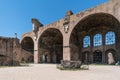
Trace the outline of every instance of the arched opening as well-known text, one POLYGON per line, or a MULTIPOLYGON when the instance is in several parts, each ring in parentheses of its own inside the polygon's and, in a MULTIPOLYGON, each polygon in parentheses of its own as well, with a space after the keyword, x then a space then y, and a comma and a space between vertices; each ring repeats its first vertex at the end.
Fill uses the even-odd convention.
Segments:
POLYGON ((105 37, 106 41, 105 39, 106 43, 106 45, 110 45, 115 44, 116 40, 115 37, 116 37, 114 32, 112 31, 110 31, 106 33, 105 37))
POLYGON ((39 39, 39 62, 46 63, 60 63, 63 58, 63 37, 60 31, 56 29, 52 28, 48 28, 50 29, 45 30, 42 34, 39 39))
POLYGON ((102 35, 100 34, 95 34, 93 40, 93 46, 102 46, 102 35))
POLYGON ((94 52, 93 55, 93 63, 102 63, 102 52, 98 50, 94 52))
POLYGON ((108 49, 105 53, 105 62, 108 64, 115 64, 115 63, 117 60, 116 55, 117 57, 116 52, 114 49, 108 49))
POLYGON ((0 66, 4 65, 4 63, 6 60, 7 56, 5 55, 0 54, 0 66))
POLYGON ((26 62, 31 63, 32 62, 33 64, 34 60, 33 58, 34 56, 33 52, 34 54, 34 43, 31 37, 25 37, 21 42, 21 47, 22 51, 21 49, 22 54, 20 55, 22 55, 21 62, 26 62))
MULTIPOLYGON (((117 36, 119 31, 118 30, 120 26, 119 21, 113 16, 109 14, 105 13, 96 13, 94 14, 89 15, 84 18, 76 25, 71 33, 70 40, 69 42, 70 46, 71 60, 81 60, 82 62, 82 52, 86 51, 90 51, 91 54, 89 55, 92 56, 93 56, 92 51, 95 51, 97 49, 101 51, 106 52, 104 51, 105 45, 104 47, 105 43, 105 33, 109 31, 113 31, 117 36)), ((91 62, 93 62, 93 60, 91 56, 90 61, 91 62)), ((97 55, 97 54, 98 53, 94 54, 97 55)), ((118 45, 117 42, 116 44, 118 45)), ((100 54, 99 52, 98 55, 100 54)), ((110 46, 112 46, 111 44, 110 46)), ((105 54, 104 52, 103 54, 105 54)), ((116 38, 117 40, 117 37, 116 38)), ((96 61, 97 63, 97 60, 96 61)))
POLYGON ((86 63, 85 64, 89 63, 90 53, 89 51, 86 51, 82 53, 82 63, 86 63))
POLYGON ((90 47, 90 36, 85 36, 83 40, 83 47, 85 48, 90 47))

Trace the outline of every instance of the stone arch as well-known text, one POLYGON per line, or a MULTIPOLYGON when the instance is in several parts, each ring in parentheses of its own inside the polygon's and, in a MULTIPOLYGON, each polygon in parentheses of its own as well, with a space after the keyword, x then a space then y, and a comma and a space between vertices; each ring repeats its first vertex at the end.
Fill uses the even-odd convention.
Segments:
POLYGON ((48 28, 43 31, 38 40, 38 48, 39 56, 38 54, 39 60, 39 62, 48 63, 60 63, 60 62, 63 58, 63 35, 62 34, 58 29, 54 28, 48 28))
POLYGON ((21 59, 24 59, 25 62, 33 62, 34 50, 34 42, 32 38, 28 36, 24 37, 21 41, 21 55, 22 55, 21 59))
MULTIPOLYGON (((82 15, 82 17, 78 17, 78 19, 76 21, 74 20, 73 22, 75 22, 72 24, 71 31, 75 28, 75 26, 79 25, 79 24, 81 24, 82 22, 84 22, 89 19, 88 19, 93 17, 93 18, 96 18, 96 16, 99 16, 99 17, 106 17, 106 18, 109 18, 110 21, 107 22, 112 22, 113 21, 114 24, 116 23, 116 25, 118 27, 120 23, 119 20, 116 18, 116 16, 113 14, 112 13, 108 13, 108 12, 101 12, 101 11, 100 12, 99 11, 95 13, 84 14, 84 15, 82 15), (80 22, 81 22, 81 23, 80 22)), ((101 22, 105 22, 105 20, 102 21, 101 22)), ((81 15, 81 14, 78 14, 81 15)), ((96 21, 94 20, 96 22, 96 21)))
POLYGON ((116 50, 113 49, 109 49, 105 51, 105 62, 108 64, 115 64, 116 60, 117 62, 117 57, 116 50), (109 53, 111 53, 112 60, 111 58, 112 62, 110 61, 109 63, 109 55, 108 57, 109 53))
POLYGON ((29 37, 34 41, 32 42, 35 42, 34 35, 34 33, 32 32, 27 32, 29 33, 25 33, 24 36, 23 34, 20 40, 20 44, 22 42, 24 38, 29 37))
MULTIPOLYGON (((82 42, 84 41, 82 41, 84 37, 86 34, 92 36, 91 40, 93 37, 93 35, 97 33, 104 33, 109 30, 112 30, 118 35, 119 30, 118 29, 120 28, 120 24, 118 20, 112 15, 107 13, 93 13, 95 14, 91 14, 81 19, 80 20, 75 26, 70 29, 72 29, 70 33, 69 32, 70 36, 69 40, 70 50, 71 56, 71 60, 75 60, 77 59, 72 59, 73 55, 74 57, 76 52, 77 56, 78 54, 79 56, 78 60, 81 60, 81 55, 82 57, 81 53, 83 52, 81 52, 83 48, 83 46, 82 48, 83 44, 82 42)), ((94 43, 91 43, 91 46, 93 46, 92 44, 94 43)), ((93 42, 92 40, 90 41, 93 42)))
POLYGON ((119 20, 115 19, 117 18, 115 17, 111 14, 107 13, 99 12, 98 13, 94 13, 83 17, 81 18, 77 21, 75 22, 78 22, 74 24, 71 28, 71 30, 70 35, 71 35, 73 31, 76 27, 77 26, 82 25, 80 26, 84 26, 80 28, 86 30, 87 29, 88 30, 92 27, 90 26, 95 27, 94 25, 95 25, 102 26, 100 25, 104 26, 102 25, 107 26, 111 25, 110 28, 111 26, 111 30, 115 31, 114 32, 118 31, 119 26, 120 28, 120 24, 119 20), (85 26, 84 24, 89 22, 89 24, 94 24, 92 25, 90 25, 86 27, 87 23, 85 26), (100 19, 98 18, 103 17, 100 19), (95 20, 98 19, 100 20, 95 20), (100 22, 97 22, 98 21, 100 22), (102 24, 103 23, 105 24, 102 24), (109 23, 111 24, 108 24, 109 23))
POLYGON ((61 28, 56 27, 58 26, 54 27, 50 25, 49 27, 49 25, 47 26, 43 27, 45 28, 39 29, 38 36, 38 43, 41 36, 45 31, 49 29, 53 29, 59 31, 63 37, 64 32, 63 34, 63 29, 61 28))

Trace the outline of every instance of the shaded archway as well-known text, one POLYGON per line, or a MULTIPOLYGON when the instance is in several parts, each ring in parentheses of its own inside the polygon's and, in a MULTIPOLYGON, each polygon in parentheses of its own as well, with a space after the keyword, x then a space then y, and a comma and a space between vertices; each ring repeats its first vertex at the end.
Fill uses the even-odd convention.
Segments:
POLYGON ((100 50, 96 50, 93 54, 93 63, 102 63, 102 52, 100 50))
MULTIPOLYGON (((92 14, 87 16, 80 20, 80 21, 73 29, 70 36, 70 40, 69 42, 70 46, 71 60, 82 60, 82 51, 92 51, 90 52, 91 54, 93 50, 94 51, 96 47, 98 47, 98 49, 102 50, 100 49, 104 49, 102 51, 105 49, 102 48, 105 43, 104 41, 100 43, 102 44, 98 46, 95 46, 94 45, 94 40, 93 38, 95 34, 103 34, 108 31, 112 31, 116 33, 118 35, 119 30, 118 30, 120 27, 119 21, 113 16, 111 14, 105 13, 94 13, 96 14, 92 14), (85 36, 89 36, 88 35, 90 36, 90 41, 89 46, 87 42, 87 46, 85 48, 84 45, 84 41, 83 41, 85 36)), ((91 61, 92 63, 92 59, 90 59, 91 61)), ((93 56, 92 53, 91 56, 93 56)), ((98 36, 97 38, 99 38, 98 36)), ((118 38, 117 36, 116 38, 118 38)))
POLYGON ((22 51, 21 49, 22 55, 22 61, 24 62, 25 61, 26 62, 33 62, 33 58, 34 54, 33 55, 34 51, 34 43, 31 37, 25 37, 21 42, 21 47, 22 51), (23 61, 23 60, 24 60, 24 61, 23 61))
POLYGON ((114 60, 111 62, 112 64, 115 64, 115 62, 117 61, 117 54, 116 54, 116 51, 114 49, 108 49, 108 50, 106 50, 106 52, 105 52, 105 62, 108 64, 110 63, 109 61, 111 59, 111 60, 114 60), (112 59, 111 58, 112 58, 112 59), (113 63, 112 62, 113 62, 113 63))
POLYGON ((7 58, 7 56, 5 55, 0 54, 0 66, 3 66, 7 58))
POLYGON ((89 51, 86 51, 82 53, 82 63, 88 64, 89 63, 90 53, 89 51))
POLYGON ((63 58, 63 37, 60 31, 56 29, 52 28, 48 28, 50 29, 45 30, 42 34, 39 39, 39 44, 38 42, 39 48, 39 62, 46 63, 60 63, 63 58))

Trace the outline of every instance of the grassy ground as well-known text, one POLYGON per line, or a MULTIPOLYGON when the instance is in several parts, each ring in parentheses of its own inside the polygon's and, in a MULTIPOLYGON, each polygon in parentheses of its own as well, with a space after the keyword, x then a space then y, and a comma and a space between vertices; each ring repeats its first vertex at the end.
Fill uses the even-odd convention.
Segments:
POLYGON ((7 66, 0 66, 0 68, 4 68, 13 67, 29 67, 30 66, 29 63, 20 63, 20 65, 18 66, 13 66, 15 65, 11 66, 13 65, 7 66))
POLYGON ((74 71, 79 70, 89 70, 89 65, 83 65, 79 68, 64 68, 63 66, 59 65, 57 65, 57 69, 64 70, 70 70, 74 71))

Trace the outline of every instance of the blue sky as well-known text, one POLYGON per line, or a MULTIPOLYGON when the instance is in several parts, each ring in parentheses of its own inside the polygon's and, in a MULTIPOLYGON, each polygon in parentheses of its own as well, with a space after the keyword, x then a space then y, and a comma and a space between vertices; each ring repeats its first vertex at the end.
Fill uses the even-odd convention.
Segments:
POLYGON ((90 8, 108 1, 109 0, 0 0, 0 36, 13 37, 14 37, 14 33, 17 33, 19 38, 21 37, 21 35, 32 30, 31 18, 37 18, 40 22, 44 24, 44 25, 49 24, 58 20, 64 17, 65 14, 67 10, 72 10, 75 14, 81 11, 83 11, 90 8))

